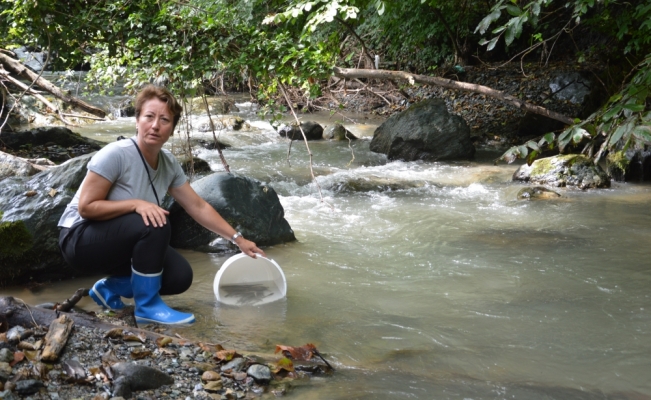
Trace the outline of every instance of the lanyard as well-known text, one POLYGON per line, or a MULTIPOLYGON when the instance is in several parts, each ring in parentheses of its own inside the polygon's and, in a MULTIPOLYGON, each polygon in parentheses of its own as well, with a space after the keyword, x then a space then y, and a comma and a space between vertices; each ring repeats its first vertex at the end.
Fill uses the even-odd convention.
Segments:
POLYGON ((143 155, 136 142, 131 138, 130 139, 134 144, 139 154, 144 166, 146 172, 149 179, 150 184, 155 196, 158 205, 160 206, 159 198, 158 197, 157 192, 153 184, 153 182, 149 173, 149 170, 146 162, 143 155))

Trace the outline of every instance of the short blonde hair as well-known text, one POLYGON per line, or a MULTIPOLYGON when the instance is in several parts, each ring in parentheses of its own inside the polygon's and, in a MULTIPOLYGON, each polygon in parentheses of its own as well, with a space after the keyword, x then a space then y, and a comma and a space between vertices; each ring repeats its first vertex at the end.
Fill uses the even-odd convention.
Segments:
POLYGON ((156 98, 166 104, 169 110, 173 115, 173 127, 175 128, 180 118, 183 108, 168 89, 163 87, 152 85, 147 85, 137 94, 134 106, 135 108, 135 116, 137 120, 141 113, 143 107, 146 102, 154 98, 156 98))

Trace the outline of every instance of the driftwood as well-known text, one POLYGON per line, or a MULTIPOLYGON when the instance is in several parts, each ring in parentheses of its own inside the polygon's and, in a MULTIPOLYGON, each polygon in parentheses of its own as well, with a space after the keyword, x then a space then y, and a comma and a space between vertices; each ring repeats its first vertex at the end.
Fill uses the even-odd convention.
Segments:
POLYGON ((397 80, 406 80, 412 85, 416 83, 439 86, 455 90, 460 90, 483 94, 506 102, 516 107, 529 112, 545 116, 568 125, 574 125, 574 119, 562 114, 526 102, 516 97, 483 85, 464 82, 460 82, 440 77, 413 74, 401 71, 358 69, 351 69, 335 67, 333 71, 336 77, 347 79, 361 78, 396 81, 397 80))
MULTIPOLYGON (((48 92, 68 104, 98 117, 104 118, 106 116, 106 112, 83 101, 67 94, 63 92, 56 86, 32 71, 26 67, 20 62, 1 52, 0 53, 0 63, 8 72, 34 83, 44 90, 48 92)), ((53 111, 59 111, 55 107, 53 111)))
MULTIPOLYGON (((0 317, 5 315, 7 327, 8 328, 18 325, 25 327, 44 326, 48 326, 62 314, 56 311, 37 307, 30 306, 10 296, 0 298, 0 317)), ((108 332, 114 329, 122 329, 127 330, 139 336, 143 336, 150 340, 154 341, 161 338, 170 338, 174 342, 179 342, 178 338, 129 326, 120 326, 108 323, 102 321, 92 314, 76 313, 65 313, 76 325, 91 328, 96 328, 108 332)))
POLYGON ((72 319, 65 314, 62 314, 59 318, 55 319, 50 325, 48 332, 45 337, 45 344, 40 359, 45 362, 53 362, 57 360, 61 351, 62 351, 66 344, 74 323, 72 319))

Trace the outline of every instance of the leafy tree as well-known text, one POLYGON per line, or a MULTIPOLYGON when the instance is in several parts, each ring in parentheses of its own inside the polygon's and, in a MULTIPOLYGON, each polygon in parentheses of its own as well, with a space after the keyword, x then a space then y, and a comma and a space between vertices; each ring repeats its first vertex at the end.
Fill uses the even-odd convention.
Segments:
MULTIPOLYGON (((649 96, 651 92, 651 4, 649 0, 635 4, 612 1, 576 0, 564 3, 564 8, 571 11, 570 16, 557 35, 573 29, 583 23, 617 41, 627 60, 633 60, 634 64, 622 85, 601 109, 583 121, 578 121, 558 135, 549 132, 537 141, 530 141, 523 145, 514 146, 499 158, 511 163, 518 158, 525 158, 530 165, 544 150, 556 147, 562 152, 569 148, 578 149, 598 162, 608 153, 621 153, 632 147, 642 148, 651 143, 651 113, 649 109, 649 96)), ((558 4, 552 0, 536 0, 525 2, 499 0, 488 15, 480 22, 475 30, 484 35, 493 24, 498 24, 491 32, 494 36, 481 42, 491 51, 502 38, 507 46, 512 45, 521 35, 527 22, 537 29, 546 10, 558 4), (506 22, 502 17, 504 10, 508 15, 506 22)), ((536 33, 536 47, 549 40, 536 33)))

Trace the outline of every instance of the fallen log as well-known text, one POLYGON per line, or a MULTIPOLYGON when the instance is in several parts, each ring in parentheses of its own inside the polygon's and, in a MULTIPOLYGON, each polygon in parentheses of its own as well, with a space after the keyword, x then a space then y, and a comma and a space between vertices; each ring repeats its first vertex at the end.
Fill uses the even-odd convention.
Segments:
POLYGON ((24 66, 21 62, 12 58, 4 53, 0 52, 0 64, 4 66, 7 71, 29 81, 34 83, 46 91, 68 104, 98 117, 102 118, 106 117, 106 112, 79 99, 64 93, 56 86, 24 66))
MULTIPOLYGON (((61 315, 64 314, 53 310, 30 306, 10 296, 0 297, 0 316, 5 316, 7 319, 2 321, 8 325, 6 329, 18 325, 25 327, 44 326, 48 326, 61 315)), ((146 330, 128 326, 120 326, 104 322, 92 314, 76 313, 65 313, 76 325, 84 327, 95 328, 107 331, 107 332, 117 328, 127 330, 139 336, 143 335, 147 338, 153 341, 162 338, 169 338, 178 343, 180 339, 146 330)))
POLYGON ((334 67, 333 71, 336 77, 347 79, 362 78, 394 81, 399 79, 406 80, 412 85, 416 83, 439 86, 455 90, 461 90, 470 92, 479 93, 492 97, 508 103, 520 109, 537 114, 562 122, 567 125, 572 125, 575 123, 574 119, 560 113, 555 112, 542 107, 531 104, 516 97, 495 89, 482 85, 465 82, 454 81, 449 79, 409 73, 402 71, 355 69, 334 67))

